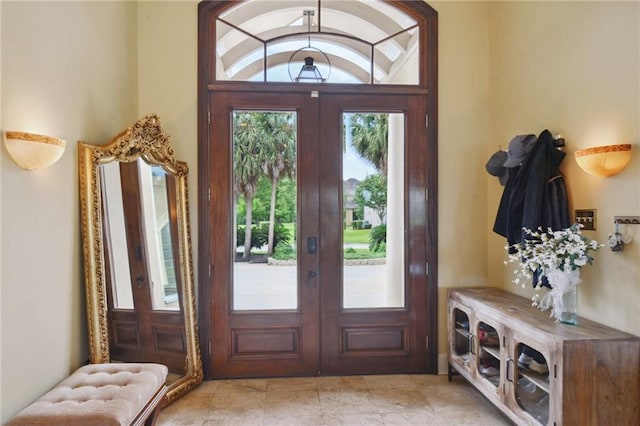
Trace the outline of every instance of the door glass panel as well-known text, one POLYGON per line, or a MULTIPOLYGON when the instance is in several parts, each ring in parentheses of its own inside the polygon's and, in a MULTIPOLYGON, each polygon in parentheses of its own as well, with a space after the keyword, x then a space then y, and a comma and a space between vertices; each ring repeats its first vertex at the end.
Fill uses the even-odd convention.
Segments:
POLYGON ((404 115, 400 113, 344 113, 343 118, 344 129, 343 154, 343 308, 380 308, 405 307, 404 258, 404 115))
POLYGON ((298 309, 298 299, 296 253, 297 190, 296 179, 296 156, 297 118, 295 112, 253 111, 238 111, 233 111, 233 179, 235 203, 234 226, 234 239, 233 302, 233 310, 261 310, 298 309))
POLYGON ((153 310, 179 310, 176 274, 171 235, 170 207, 168 202, 167 173, 159 166, 152 166, 138 158, 138 170, 142 211, 143 237, 147 255, 147 264, 149 276, 150 292, 153 310))
POLYGON ((109 256, 111 261, 105 263, 109 269, 108 274, 111 285, 111 294, 114 309, 134 309, 129 262, 124 212, 124 206, 119 163, 113 162, 99 166, 100 174, 101 194, 103 202, 104 234, 105 257, 109 256))

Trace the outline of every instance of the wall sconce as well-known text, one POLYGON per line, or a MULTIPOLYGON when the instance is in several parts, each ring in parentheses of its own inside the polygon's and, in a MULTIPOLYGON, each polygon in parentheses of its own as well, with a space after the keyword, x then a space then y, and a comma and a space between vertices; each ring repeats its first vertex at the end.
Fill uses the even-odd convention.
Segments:
POLYGON ((593 147, 575 151, 574 155, 577 163, 586 172, 595 176, 605 177, 612 176, 622 171, 630 161, 631 157, 631 144, 622 144, 618 145, 612 145, 593 147))
POLYGON ((10 156, 18 166, 27 170, 32 170, 47 167, 53 164, 61 157, 64 152, 66 145, 65 141, 57 138, 31 133, 11 131, 5 131, 5 145, 10 156))

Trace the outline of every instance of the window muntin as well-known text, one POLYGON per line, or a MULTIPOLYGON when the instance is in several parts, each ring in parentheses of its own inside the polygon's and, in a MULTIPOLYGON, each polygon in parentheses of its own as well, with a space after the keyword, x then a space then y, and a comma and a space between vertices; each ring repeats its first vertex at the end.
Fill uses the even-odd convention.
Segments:
MULTIPOLYGON (((412 67, 410 72, 401 72, 397 78, 397 64, 403 65, 408 57, 415 55, 419 44, 418 21, 387 2, 378 0, 269 1, 250 0, 236 5, 220 14, 217 21, 217 80, 281 82, 292 82, 290 68, 299 64, 289 64, 296 51, 310 46, 323 51, 328 57, 331 64, 331 76, 326 83, 350 83, 379 84, 383 83, 412 84, 419 82, 419 67, 412 67)), ((323 61, 312 53, 319 69, 323 61)))

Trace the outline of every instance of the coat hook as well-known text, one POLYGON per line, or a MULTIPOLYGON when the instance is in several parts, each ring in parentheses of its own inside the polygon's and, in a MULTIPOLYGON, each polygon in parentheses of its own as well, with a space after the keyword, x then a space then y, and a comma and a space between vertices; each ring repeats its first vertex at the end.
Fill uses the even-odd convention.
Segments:
POLYGON ((565 140, 560 134, 553 136, 554 143, 554 147, 559 148, 564 147, 565 145, 565 140))
POLYGON ((614 216, 614 223, 617 224, 640 224, 640 216, 614 216))

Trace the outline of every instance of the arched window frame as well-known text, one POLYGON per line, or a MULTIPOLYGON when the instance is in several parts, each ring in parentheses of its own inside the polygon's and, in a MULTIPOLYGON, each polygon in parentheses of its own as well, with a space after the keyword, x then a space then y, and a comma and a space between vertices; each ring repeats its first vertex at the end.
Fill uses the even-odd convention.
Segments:
MULTIPOLYGON (((417 84, 408 86, 428 89, 431 94, 435 93, 437 77, 437 12, 422 0, 384 0, 388 3, 409 16, 416 21, 415 27, 418 31, 418 61, 419 67, 417 84)), ((217 58, 216 31, 219 20, 222 14, 242 1, 253 1, 251 0, 212 0, 199 3, 199 45, 206 47, 200 49, 199 79, 202 84, 205 80, 207 85, 228 84, 232 85, 240 82, 218 78, 218 61, 210 61, 210 58, 217 58)), ((248 35, 260 43, 266 42, 270 43, 277 39, 263 40, 252 35, 248 35)), ((268 81, 248 82, 252 84, 278 84, 268 81)), ((373 43, 376 45, 398 34, 393 34, 388 37, 373 43)), ((294 35, 306 37, 307 33, 298 33, 294 35)), ((384 86, 384 83, 375 83, 375 86, 384 86)), ((369 81, 368 85, 374 85, 373 81, 369 81)), ((401 31, 407 31, 406 27, 401 31)), ((287 37, 293 37, 290 33, 287 37)), ((319 5, 322 0, 318 0, 319 5)))

